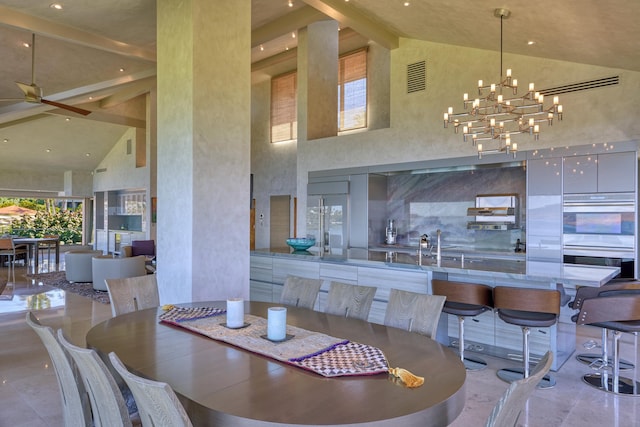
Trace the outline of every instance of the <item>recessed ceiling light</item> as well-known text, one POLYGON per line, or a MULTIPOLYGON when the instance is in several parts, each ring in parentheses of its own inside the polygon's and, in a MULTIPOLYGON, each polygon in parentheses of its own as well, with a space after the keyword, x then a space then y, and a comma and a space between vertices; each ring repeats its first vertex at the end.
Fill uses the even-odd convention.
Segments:
POLYGON ((264 46, 262 45, 260 45, 260 51, 264 51, 264 46))
POLYGON ((51 5, 50 3, 50 8, 57 10, 62 10, 63 8, 62 4, 58 3, 52 3, 51 5))
POLYGON ((9 141, 9 139, 8 138, 4 138, 3 141, 4 143, 8 143, 9 141))
POLYGON ((535 43, 535 41, 528 41, 527 44, 530 45, 534 45, 535 43))
POLYGON ((119 68, 120 73, 121 72, 124 72, 126 70, 123 68, 119 68))
POLYGON ((45 151, 48 153, 52 152, 51 151, 51 149, 46 149, 45 151))
POLYGON ((409 1, 405 1, 404 4, 404 6, 409 6, 410 4, 410 2, 409 1))
POLYGON ((22 43, 23 47, 28 48, 31 46, 30 43, 26 42, 24 42, 22 43))
POLYGON ((296 38, 296 33, 294 32, 291 33, 292 37, 292 38, 296 38))
POLYGON ((291 7, 293 7, 293 1, 291 0, 288 1, 288 6, 291 7))
POLYGON ((92 155, 89 153, 85 153, 86 158, 87 157, 90 157, 92 155))
POLYGON ((68 117, 64 119, 66 120, 65 121, 69 122, 72 120, 68 117))

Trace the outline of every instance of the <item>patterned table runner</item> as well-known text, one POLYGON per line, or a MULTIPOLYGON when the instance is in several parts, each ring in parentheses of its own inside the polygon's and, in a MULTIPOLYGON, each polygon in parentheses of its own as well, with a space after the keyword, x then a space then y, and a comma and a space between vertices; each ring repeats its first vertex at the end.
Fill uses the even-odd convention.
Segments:
POLYGON ((286 326, 286 334, 292 338, 279 342, 272 342, 265 338, 267 331, 267 318, 245 314, 245 327, 237 329, 226 328, 226 310, 208 307, 192 308, 172 307, 160 316, 160 321, 181 327, 219 341, 225 342, 250 351, 275 359, 279 361, 315 372, 326 377, 365 375, 371 375, 389 372, 393 373, 383 352, 376 347, 329 336, 321 333, 310 331, 290 325, 286 326))

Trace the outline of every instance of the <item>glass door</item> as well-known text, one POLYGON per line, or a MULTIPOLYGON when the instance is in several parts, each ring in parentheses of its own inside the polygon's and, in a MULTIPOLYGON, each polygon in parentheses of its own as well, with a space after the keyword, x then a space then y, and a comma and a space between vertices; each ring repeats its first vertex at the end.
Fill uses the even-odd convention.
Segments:
POLYGON ((343 195, 317 196, 309 196, 307 204, 307 235, 315 237, 316 241, 316 245, 312 248, 316 250, 320 253, 327 253, 337 255, 341 255, 346 252, 348 245, 348 213, 347 194, 343 195))

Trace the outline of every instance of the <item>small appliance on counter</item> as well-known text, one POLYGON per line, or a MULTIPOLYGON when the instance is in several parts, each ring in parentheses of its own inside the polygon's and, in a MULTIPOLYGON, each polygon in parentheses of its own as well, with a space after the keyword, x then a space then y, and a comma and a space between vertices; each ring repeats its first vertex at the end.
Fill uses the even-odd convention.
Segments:
POLYGON ((395 220, 393 219, 389 219, 387 223, 387 225, 385 235, 385 243, 389 245, 395 245, 396 243, 397 230, 395 224, 395 220))

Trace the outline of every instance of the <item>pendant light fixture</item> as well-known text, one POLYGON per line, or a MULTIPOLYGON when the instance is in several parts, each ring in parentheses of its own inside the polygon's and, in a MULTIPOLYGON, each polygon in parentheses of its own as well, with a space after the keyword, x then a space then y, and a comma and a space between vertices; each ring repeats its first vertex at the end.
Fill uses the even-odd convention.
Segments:
POLYGON ((545 107, 545 96, 535 91, 535 83, 529 83, 527 92, 521 96, 517 96, 518 84, 517 79, 513 78, 511 69, 505 70, 507 75, 503 76, 503 21, 511 15, 509 9, 499 8, 494 10, 494 16, 500 19, 500 80, 498 84, 492 83, 486 86, 482 80, 478 81, 478 96, 472 99, 467 92, 463 96, 464 112, 455 113, 452 106, 444 114, 444 128, 452 124, 456 134, 462 126, 463 141, 470 141, 477 149, 479 159, 483 154, 502 153, 516 157, 518 145, 511 137, 521 134, 528 134, 538 141, 540 130, 540 123, 545 122, 552 126, 554 117, 561 121, 563 110, 558 97, 554 96, 551 104, 545 107), (508 98, 502 91, 510 93, 514 97, 508 98))

